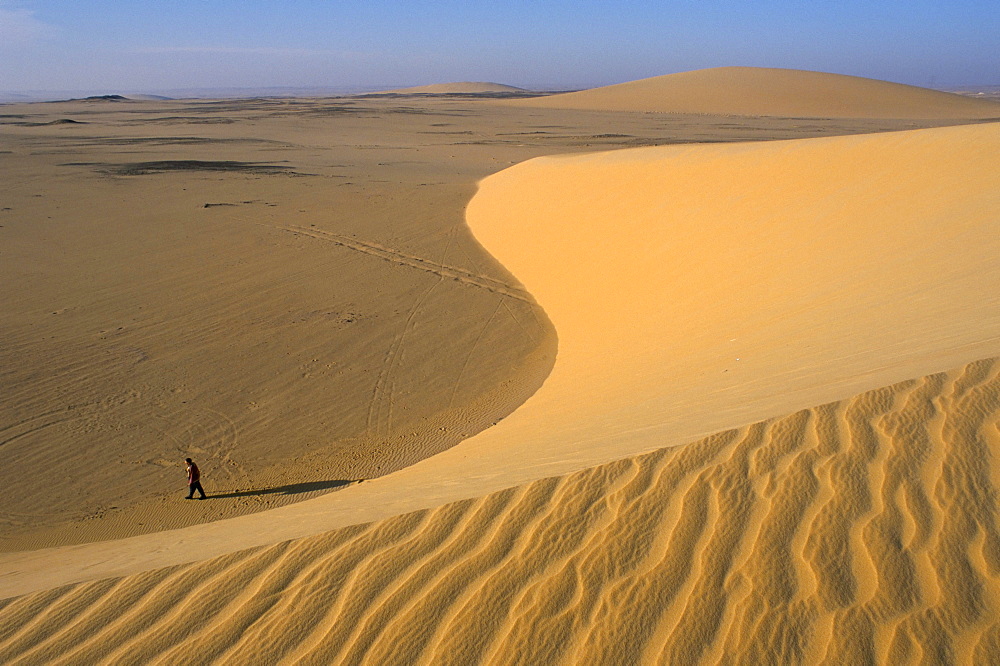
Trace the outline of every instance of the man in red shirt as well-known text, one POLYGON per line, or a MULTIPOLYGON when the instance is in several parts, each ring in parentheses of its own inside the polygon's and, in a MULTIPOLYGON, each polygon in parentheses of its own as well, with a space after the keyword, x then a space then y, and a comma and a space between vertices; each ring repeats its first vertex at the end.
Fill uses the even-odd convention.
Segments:
POLYGON ((188 475, 189 494, 185 499, 194 499, 194 494, 196 490, 200 493, 200 499, 205 499, 206 495, 200 483, 200 472, 198 467, 191 458, 186 458, 186 467, 188 475))

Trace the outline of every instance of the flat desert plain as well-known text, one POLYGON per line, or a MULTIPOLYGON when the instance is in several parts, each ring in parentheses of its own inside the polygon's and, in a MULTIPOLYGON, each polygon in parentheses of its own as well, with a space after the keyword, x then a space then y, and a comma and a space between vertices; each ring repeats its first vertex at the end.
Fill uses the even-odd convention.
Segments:
POLYGON ((0 454, 0 662, 21 664, 532 663, 1000 663, 1000 163, 1000 103, 852 77, 786 70, 725 67, 546 97, 491 83, 450 84, 339 98, 144 101, 110 98, 0 107, 0 454), (185 456, 199 462, 209 499, 186 501, 185 456))

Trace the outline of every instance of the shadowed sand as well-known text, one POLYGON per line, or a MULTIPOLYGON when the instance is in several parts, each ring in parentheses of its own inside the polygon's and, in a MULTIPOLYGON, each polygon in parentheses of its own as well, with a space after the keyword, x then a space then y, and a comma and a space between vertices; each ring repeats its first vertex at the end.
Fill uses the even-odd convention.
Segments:
POLYGON ((1000 103, 906 85, 857 77, 810 71, 745 67, 724 67, 668 75, 594 89, 522 101, 516 104, 553 108, 682 113, 728 114, 750 116, 846 117, 887 118, 1000 119, 1000 103))
POLYGON ((531 160, 483 180, 466 213, 475 237, 513 274, 477 272, 340 230, 299 225, 287 232, 304 242, 328 237, 335 250, 398 259, 417 274, 435 270, 508 302, 529 292, 546 311, 558 335, 558 357, 542 388, 499 424, 416 464, 321 497, 257 514, 114 541, 0 555, 0 658, 13 663, 155 661, 409 663, 529 661, 533 663, 712 662, 738 654, 757 661, 813 663, 991 661, 1000 649, 997 597, 1000 545, 995 517, 1000 376, 1000 356, 1000 286, 997 167, 1000 125, 982 125, 754 144, 658 147, 531 160))

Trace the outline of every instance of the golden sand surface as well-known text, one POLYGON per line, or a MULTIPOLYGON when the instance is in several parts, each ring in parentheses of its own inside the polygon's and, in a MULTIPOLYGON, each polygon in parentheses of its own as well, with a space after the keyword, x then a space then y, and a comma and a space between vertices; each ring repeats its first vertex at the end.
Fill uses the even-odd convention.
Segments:
POLYGON ((6 663, 458 664, 759 663, 995 663, 1000 650, 1000 531, 997 527, 1000 364, 992 359, 721 433, 685 446, 668 448, 451 504, 198 562, 41 591, 0 603, 0 658, 6 663))
POLYGON ((0 442, 13 464, 0 467, 0 550, 14 550, 139 534, 264 510, 385 474, 445 449, 506 416, 540 385, 552 365, 554 333, 529 294, 470 236, 463 212, 480 178, 538 155, 640 145, 796 137, 909 128, 912 122, 752 120, 505 108, 491 99, 392 98, 132 102, 86 101, 3 107, 0 156, 5 176, 0 226, 2 288, 0 442), (186 490, 182 460, 190 456, 200 464, 213 501, 194 506, 176 501, 186 490))
MULTIPOLYGON (((13 267, 1 266, 14 314, 5 314, 4 387, 19 390, 4 450, 54 463, 2 470, 43 508, 22 524, 5 504, 7 550, 0 558, 0 660, 12 663, 715 663, 990 662, 1000 654, 996 448, 1000 441, 1000 363, 1000 347, 997 123, 868 135, 913 122, 739 118, 523 108, 486 100, 390 100, 220 102, 202 118, 225 139, 237 128, 274 143, 264 146, 107 142, 112 133, 150 138, 121 111, 93 113, 95 142, 80 141, 76 125, 3 125, 4 160, 19 177, 10 200, 33 215, 11 216, 13 267), (176 467, 158 491, 153 472, 136 482, 94 455, 153 450, 167 440, 163 461, 192 451, 206 461, 206 477, 250 486, 205 503, 178 500, 176 467), (377 322, 361 332, 276 326, 266 317, 335 301, 331 282, 377 322), (227 445, 221 429, 191 426, 171 438, 126 424, 151 421, 177 377, 186 379, 170 414, 179 422, 207 404, 233 420, 239 443, 227 445), (134 386, 138 395, 75 427, 45 411, 34 425, 24 415, 88 391, 114 394, 134 386), (86 324, 122 314, 140 319, 127 348, 94 343, 86 324), (329 353, 343 379, 307 384, 289 355, 329 353), (117 509, 83 520, 46 494, 99 504, 110 486, 123 498, 117 509), (271 420, 248 418, 237 410, 240 386, 273 396, 271 420), (466 209, 474 180, 536 155, 653 144, 686 144, 532 159, 483 180, 466 209), (91 318, 60 325, 54 304, 63 293, 89 306, 91 318), (124 370, 97 370, 133 346, 147 355, 124 370), (690 146, 694 142, 834 135, 846 137, 690 146), (316 426, 334 391, 341 411, 316 426), (404 149, 423 157, 383 170, 404 149), (231 161, 220 171, 177 161, 231 161), (64 255, 46 244, 65 230, 64 255), (335 479, 364 480, 324 494, 335 479), (447 379, 435 375, 450 360, 459 366, 447 379), (353 189, 331 183, 348 170, 353 189), (185 322, 209 322, 192 336, 185 322), (440 315, 423 307, 440 296, 440 315), (469 307, 467 321, 444 323, 469 307), (477 311, 469 295, 491 301, 477 311)), ((48 122, 51 106, 14 122, 48 122)))
POLYGON ((749 67, 721 67, 674 74, 587 90, 516 102, 516 104, 551 108, 586 109, 675 113, 730 114, 744 116, 758 116, 882 118, 1000 119, 1000 103, 994 100, 976 98, 900 84, 858 77, 811 71, 749 67))

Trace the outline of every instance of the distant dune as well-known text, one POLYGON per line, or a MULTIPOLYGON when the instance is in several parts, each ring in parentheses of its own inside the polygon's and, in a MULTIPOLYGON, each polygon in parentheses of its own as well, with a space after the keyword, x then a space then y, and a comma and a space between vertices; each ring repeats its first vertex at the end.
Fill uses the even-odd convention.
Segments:
POLYGON ((502 84, 489 82, 455 82, 411 87, 386 91, 384 93, 409 94, 477 94, 500 93, 520 93, 528 92, 524 89, 502 84))
POLYGON ((516 102, 525 105, 553 108, 758 116, 947 119, 981 119, 1000 118, 1000 103, 906 85, 858 77, 798 70, 744 67, 725 67, 672 74, 599 88, 516 102))

